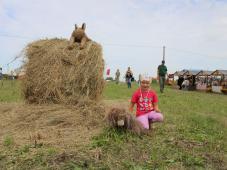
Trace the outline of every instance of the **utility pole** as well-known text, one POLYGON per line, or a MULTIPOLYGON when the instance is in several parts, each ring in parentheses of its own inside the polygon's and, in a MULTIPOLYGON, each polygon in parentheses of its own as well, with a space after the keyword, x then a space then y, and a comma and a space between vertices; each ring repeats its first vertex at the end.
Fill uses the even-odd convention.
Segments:
POLYGON ((165 61, 165 46, 163 46, 163 61, 165 61))

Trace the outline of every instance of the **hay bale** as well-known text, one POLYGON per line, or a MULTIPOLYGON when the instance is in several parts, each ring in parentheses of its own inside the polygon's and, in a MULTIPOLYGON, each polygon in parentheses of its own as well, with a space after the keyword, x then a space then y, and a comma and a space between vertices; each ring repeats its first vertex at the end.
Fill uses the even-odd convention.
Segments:
POLYGON ((102 55, 102 46, 93 41, 86 42, 85 48, 81 51, 78 43, 74 43, 72 49, 69 49, 69 41, 64 39, 57 39, 38 40, 27 45, 25 54, 27 58, 27 61, 25 65, 26 74, 23 83, 23 92, 25 99, 28 103, 63 103, 70 104, 77 103, 82 98, 87 98, 93 100, 99 99, 103 91, 104 85, 103 73, 104 69, 104 61, 102 55))

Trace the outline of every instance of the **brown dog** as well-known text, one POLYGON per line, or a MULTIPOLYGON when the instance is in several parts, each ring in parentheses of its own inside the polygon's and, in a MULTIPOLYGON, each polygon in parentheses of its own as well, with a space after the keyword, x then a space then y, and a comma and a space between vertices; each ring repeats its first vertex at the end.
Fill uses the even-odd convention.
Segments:
POLYGON ((112 108, 109 112, 106 118, 109 125, 114 128, 120 128, 128 130, 136 134, 141 135, 141 134, 145 134, 146 132, 142 124, 134 118, 131 114, 127 113, 125 109, 113 108, 112 108))
POLYGON ((86 25, 87 24, 83 23, 81 28, 78 28, 76 24, 75 25, 75 29, 72 33, 70 39, 70 46, 72 46, 72 44, 76 42, 79 43, 80 43, 80 49, 83 49, 85 44, 87 41, 91 41, 92 40, 88 38, 85 32, 86 26, 86 25))

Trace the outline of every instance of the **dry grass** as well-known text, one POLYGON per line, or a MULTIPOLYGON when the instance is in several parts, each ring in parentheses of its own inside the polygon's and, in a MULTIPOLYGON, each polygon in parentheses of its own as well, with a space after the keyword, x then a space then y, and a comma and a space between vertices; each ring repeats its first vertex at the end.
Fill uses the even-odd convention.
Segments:
POLYGON ((105 110, 103 104, 96 104, 86 103, 80 102, 78 105, 69 107, 70 106, 56 105, 55 104, 49 105, 42 105, 38 106, 36 105, 14 104, 0 104, 0 136, 3 136, 0 139, 0 147, 3 143, 4 136, 12 136, 15 142, 15 146, 32 145, 49 145, 61 149, 71 149, 81 145, 86 145, 89 141, 91 137, 98 134, 103 127, 104 123, 104 118, 105 110))

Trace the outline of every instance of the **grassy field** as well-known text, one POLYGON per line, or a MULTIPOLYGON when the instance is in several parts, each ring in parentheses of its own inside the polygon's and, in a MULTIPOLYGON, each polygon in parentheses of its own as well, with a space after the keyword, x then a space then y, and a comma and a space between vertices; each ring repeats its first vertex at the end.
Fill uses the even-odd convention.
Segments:
MULTIPOLYGON (((53 146, 43 145, 34 149, 30 145, 24 144, 24 146, 17 147, 14 143, 15 139, 11 136, 3 136, 0 152, 0 169, 95 169, 132 169, 136 170, 149 169, 227 169, 227 101, 227 95, 197 92, 182 91, 166 87, 164 94, 159 93, 157 84, 152 84, 152 87, 157 91, 159 99, 159 106, 164 115, 165 119, 164 123, 158 123, 154 125, 154 129, 147 135, 141 136, 137 136, 125 131, 110 129, 106 127, 97 135, 92 137, 91 142, 83 147, 84 151, 83 156, 73 152, 68 152, 62 153, 53 146), (91 156, 95 149, 95 158, 91 156)), ((133 89, 127 89, 126 84, 121 84, 107 83, 103 96, 104 103, 110 107, 115 104, 127 108, 127 104, 133 92, 139 85, 133 84, 133 89)), ((0 88, 0 101, 9 103, 21 102, 22 98, 20 95, 20 85, 16 82, 12 86, 11 82, 6 82, 4 87, 0 88)))
POLYGON ((0 80, 0 102, 18 102, 22 101, 21 91, 20 87, 20 83, 18 81, 14 80, 8 81, 10 80, 0 80))

